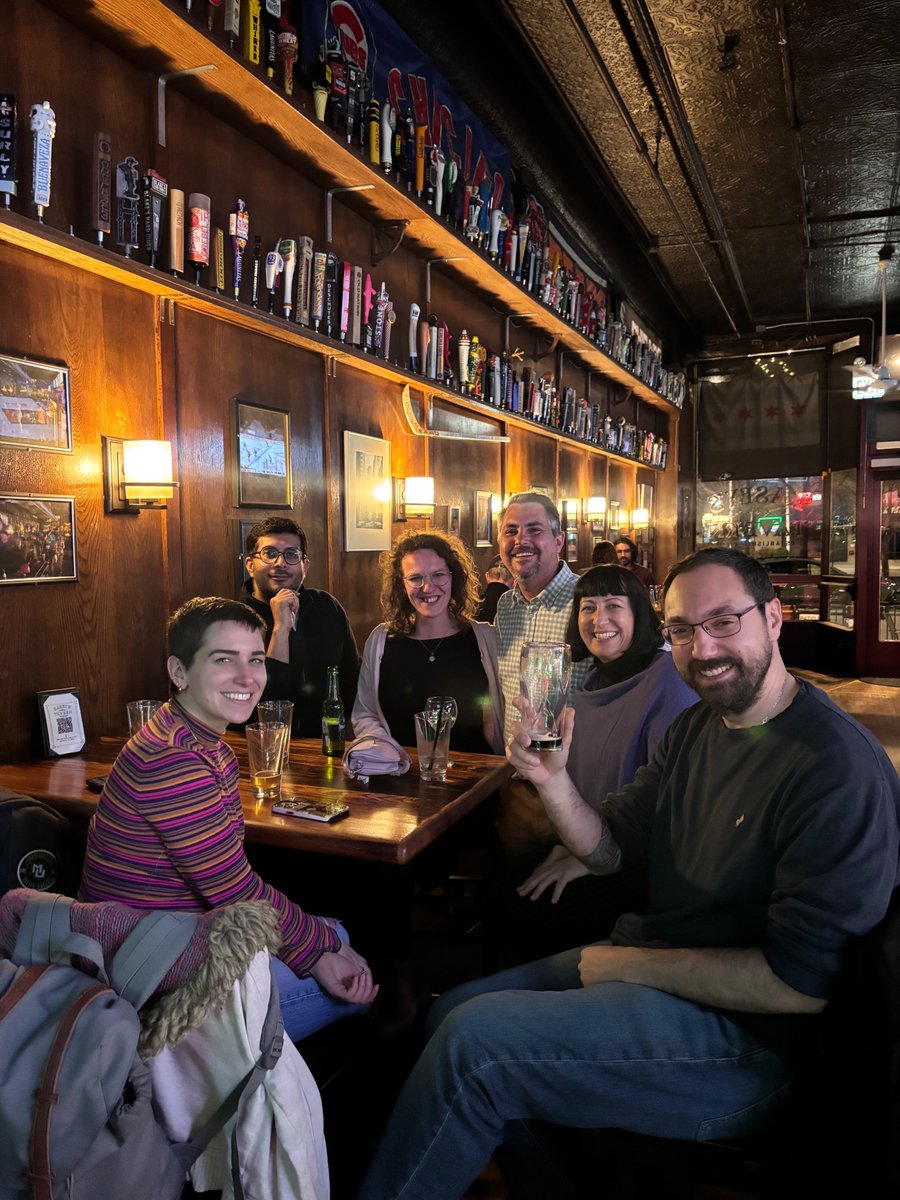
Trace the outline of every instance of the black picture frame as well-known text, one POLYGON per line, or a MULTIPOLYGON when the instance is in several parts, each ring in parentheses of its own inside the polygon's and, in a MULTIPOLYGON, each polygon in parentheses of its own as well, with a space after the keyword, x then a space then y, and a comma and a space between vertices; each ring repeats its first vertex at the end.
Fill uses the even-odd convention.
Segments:
POLYGON ((10 585, 73 582, 77 580, 75 498, 63 496, 0 494, 0 586, 10 585))
POLYGON ((61 363, 4 354, 0 354, 0 446, 67 454, 73 453, 71 419, 70 376, 68 367, 61 363))
POLYGON ((290 414, 285 411, 243 401, 236 397, 234 404, 237 448, 236 457, 236 506, 241 507, 292 509, 292 479, 290 445, 290 414))
POLYGON ((71 687, 37 691, 38 712, 44 749, 46 757, 60 757, 81 752, 86 741, 78 687, 71 687))
POLYGON ((235 593, 242 598, 244 597, 243 585, 250 578, 245 565, 246 554, 245 549, 247 537, 251 528, 257 523, 257 519, 236 518, 233 522, 233 528, 235 563, 235 593))

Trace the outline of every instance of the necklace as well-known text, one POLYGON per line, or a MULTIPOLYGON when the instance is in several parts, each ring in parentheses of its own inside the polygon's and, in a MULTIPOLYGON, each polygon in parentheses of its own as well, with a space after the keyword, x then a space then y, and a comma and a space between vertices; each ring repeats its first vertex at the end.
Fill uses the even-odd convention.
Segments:
MULTIPOLYGON (((423 650, 428 654, 428 661, 432 663, 435 662, 435 656, 445 638, 438 639, 436 645, 432 644, 430 647, 426 644, 426 639, 411 639, 419 642, 422 646, 423 650)), ((435 641, 431 639, 432 643, 435 641)))
POLYGON ((777 713, 781 704, 790 676, 786 673, 776 704, 766 717, 758 723, 761 726, 769 722, 777 713))

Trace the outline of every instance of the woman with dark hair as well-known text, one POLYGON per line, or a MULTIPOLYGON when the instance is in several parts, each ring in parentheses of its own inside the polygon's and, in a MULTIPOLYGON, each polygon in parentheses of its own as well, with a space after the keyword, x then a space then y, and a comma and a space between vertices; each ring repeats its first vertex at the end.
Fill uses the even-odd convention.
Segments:
POLYGON ((268 901, 280 918, 282 944, 273 963, 287 1035, 295 1041, 373 1001, 378 991, 366 962, 346 942, 346 935, 334 921, 308 914, 253 871, 244 851, 244 826, 235 755, 222 738, 230 722, 243 725, 250 717, 266 683, 264 623, 252 609, 237 601, 209 596, 188 601, 171 618, 168 627, 168 670, 173 696, 122 748, 107 779, 89 829, 80 898, 90 902, 114 900, 134 908, 203 912, 242 900, 268 901))
POLYGON ((502 721, 494 626, 473 621, 480 601, 477 572, 469 553, 457 536, 439 533, 418 533, 402 537, 381 558, 381 599, 384 621, 371 632, 364 649, 356 701, 351 715, 354 734, 390 735, 403 745, 415 745, 413 713, 422 710, 429 696, 444 695, 456 698, 459 713, 452 737, 453 748, 463 751, 502 753, 502 721))
MULTIPOLYGON (((585 573, 576 585, 567 637, 574 661, 594 660, 584 683, 574 694, 575 729, 566 768, 575 787, 585 800, 598 807, 608 793, 622 788, 649 759, 662 736, 678 714, 698 701, 697 695, 681 680, 663 643, 659 622, 646 590, 631 571, 617 566, 598 566, 585 573)), ((616 876, 595 876, 561 844, 546 846, 519 865, 523 872, 532 867, 505 915, 512 952, 529 960, 605 937, 619 914, 641 904, 643 874, 620 873, 616 876)), ((537 771, 553 771, 553 754, 545 754, 537 771)), ((533 768, 521 772, 535 783, 533 768)), ((513 742, 511 760, 519 767, 513 742)))

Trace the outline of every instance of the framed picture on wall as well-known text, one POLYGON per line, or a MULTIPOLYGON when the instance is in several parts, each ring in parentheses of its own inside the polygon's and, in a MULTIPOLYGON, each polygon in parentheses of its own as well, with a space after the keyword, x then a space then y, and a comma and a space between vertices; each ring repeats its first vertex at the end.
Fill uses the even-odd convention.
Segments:
POLYGON ((476 491, 474 509, 474 546, 479 547, 493 546, 493 530, 492 507, 493 493, 481 491, 476 491))
POLYGON ((75 519, 75 499, 70 497, 8 495, 0 497, 0 584, 42 583, 72 581, 77 579, 75 519))
POLYGON ((570 530, 566 530, 566 561, 570 564, 574 564, 578 562, 578 536, 577 531, 570 530))
POLYGON ((346 551, 384 550, 391 546, 391 492, 390 441, 349 431, 344 431, 344 484, 343 495, 345 546, 346 551))
POLYGON ((256 521, 252 519, 239 519, 233 521, 234 548, 236 565, 235 570, 235 578, 236 588, 239 592, 249 577, 245 565, 245 554, 246 538, 256 521))
POLYGON ((577 530, 578 520, 578 509, 579 503, 578 499, 569 498, 560 500, 560 515, 562 527, 568 531, 573 531, 577 530))
POLYGON ((69 373, 67 366, 38 360, 0 355, 0 444, 27 449, 33 449, 72 454, 69 373))
POLYGON ((236 504, 240 507, 292 508, 292 492, 290 450, 290 418, 288 412, 235 400, 235 412, 237 447, 237 491, 236 504))
POLYGON ((448 505, 448 515, 447 532, 459 537, 461 526, 461 505, 448 505))
POLYGON ((614 540, 614 536, 620 532, 620 516, 621 506, 619 501, 609 501, 607 510, 608 522, 608 534, 609 540, 614 540))

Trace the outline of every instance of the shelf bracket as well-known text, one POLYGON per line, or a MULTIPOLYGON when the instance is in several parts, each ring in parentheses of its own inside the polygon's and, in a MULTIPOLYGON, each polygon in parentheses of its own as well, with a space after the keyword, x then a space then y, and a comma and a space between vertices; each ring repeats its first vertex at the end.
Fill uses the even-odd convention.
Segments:
POLYGON ((325 233, 326 243, 330 245, 333 239, 333 197, 337 194, 374 190, 375 184, 362 184, 360 185, 344 185, 332 188, 326 192, 325 211, 325 221, 326 229, 325 233))
POLYGON ((430 310, 431 302, 431 269, 434 264, 464 261, 463 256, 453 256, 451 257, 439 257, 432 259, 426 260, 425 267, 425 304, 426 312, 430 310))
POLYGON ((541 349, 543 339, 538 335, 535 340, 535 358, 539 360, 552 354, 556 349, 560 341, 560 337, 557 333, 556 335, 549 336, 545 349, 541 349))
MULTIPOLYGON (((418 437, 449 440, 503 443, 509 443, 512 439, 507 435, 481 433, 469 435, 440 430, 436 430, 423 426, 416 415, 412 405, 410 390, 408 384, 403 386, 401 397, 403 411, 411 433, 418 437)), ((434 395, 429 392, 428 397, 430 403, 433 403, 434 395)))
POLYGON ((169 81, 176 78, 203 74, 218 69, 214 64, 207 64, 196 67, 165 73, 159 76, 157 88, 157 132, 158 144, 166 148, 166 86, 169 81))
POLYGON ((385 258, 391 255, 399 248, 409 224, 409 219, 386 221, 376 221, 371 224, 371 264, 375 266, 385 258))
POLYGON ((510 324, 513 319, 526 319, 529 314, 514 312, 505 314, 504 319, 503 352, 512 358, 520 359, 524 359, 524 351, 517 349, 510 354, 509 345, 510 324))

